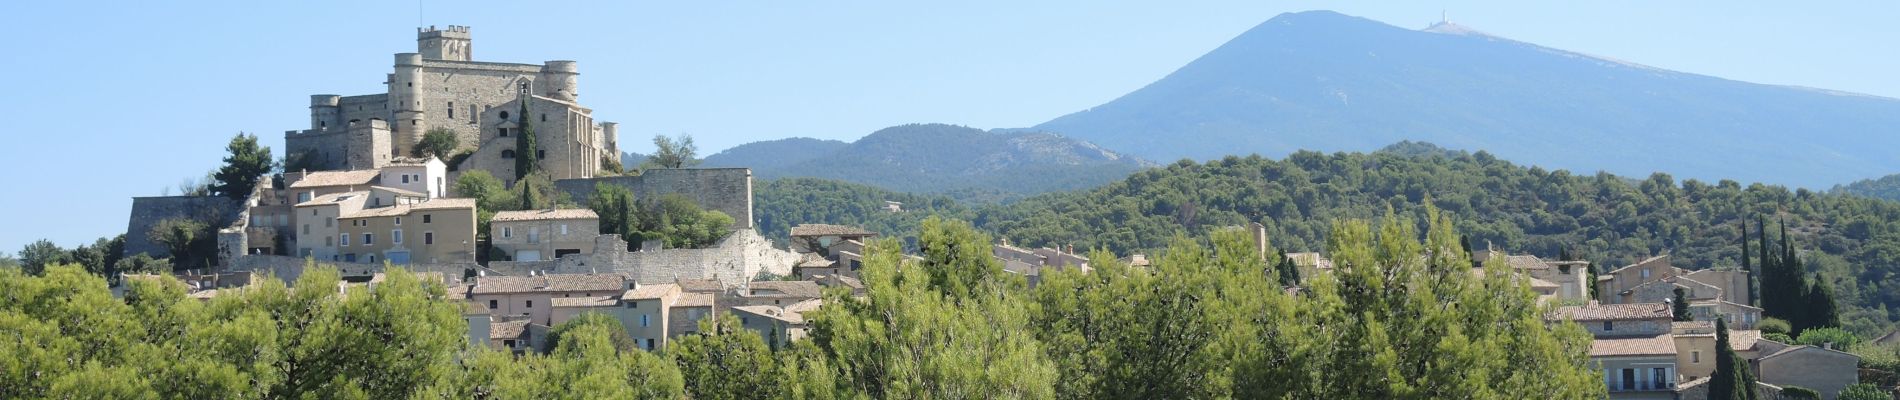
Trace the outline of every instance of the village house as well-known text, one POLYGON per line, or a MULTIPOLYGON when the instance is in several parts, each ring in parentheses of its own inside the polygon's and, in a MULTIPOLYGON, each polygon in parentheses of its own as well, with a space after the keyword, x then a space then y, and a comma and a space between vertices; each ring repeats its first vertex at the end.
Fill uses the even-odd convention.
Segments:
POLYGON ((1672 335, 1671 310, 1667 304, 1655 303, 1634 304, 1595 304, 1559 308, 1549 318, 1554 321, 1571 321, 1579 324, 1594 335, 1590 355, 1591 359, 1602 372, 1611 399, 1676 399, 1675 385, 1679 380, 1676 342, 1672 335))
POLYGON ((1833 349, 1831 345, 1818 346, 1786 344, 1764 339, 1757 342, 1759 357, 1751 360, 1750 365, 1754 369, 1759 381, 1783 387, 1795 386, 1812 389, 1822 394, 1825 399, 1834 399, 1848 386, 1859 383, 1859 356, 1833 349))
MULTIPOLYGON (((1711 376, 1713 372, 1717 353, 1715 324, 1710 320, 1672 322, 1672 334, 1678 351, 1677 358, 1678 372, 1685 382, 1711 376)), ((1755 359, 1759 350, 1756 347, 1761 335, 1760 331, 1731 329, 1729 333, 1730 348, 1742 359, 1755 359)))
MULTIPOLYGON (((337 218, 338 230, 338 252, 342 253, 342 261, 377 263, 386 261, 398 265, 420 262, 430 263, 471 262, 475 260, 475 245, 476 203, 474 199, 443 198, 363 209, 337 218)), ((373 194, 369 200, 375 204, 381 199, 373 194)))
POLYGON ((1003 240, 992 246, 992 256, 1003 265, 1004 271, 1024 276, 1032 288, 1038 285, 1044 270, 1057 270, 1073 268, 1086 272, 1091 270, 1087 257, 1073 253, 1072 246, 1067 250, 1048 248, 1026 249, 1009 245, 1008 240, 1003 240))
POLYGON ((592 254, 599 234, 599 217, 594 211, 586 209, 545 209, 547 210, 504 211, 495 213, 490 223, 490 232, 493 248, 507 255, 515 261, 537 261, 555 259, 572 254, 592 254))
POLYGON ((526 315, 530 323, 553 326, 553 299, 560 298, 613 296, 622 294, 631 288, 632 283, 622 276, 614 274, 552 274, 532 276, 484 276, 475 278, 473 286, 468 289, 468 300, 482 305, 495 317, 526 315))
POLYGON ((1728 323, 1735 329, 1753 329, 1760 320, 1762 309, 1748 304, 1753 302, 1748 291, 1749 274, 1745 271, 1725 269, 1690 271, 1675 267, 1669 263, 1669 255, 1660 255, 1614 270, 1598 277, 1598 299, 1605 303, 1659 303, 1674 302, 1675 291, 1680 288, 1690 303, 1691 313, 1700 320, 1718 315, 1728 318, 1728 323))
POLYGON ((804 339, 809 325, 802 314, 818 309, 822 304, 822 300, 814 299, 787 305, 783 307, 767 305, 741 306, 732 308, 731 312, 738 316, 743 327, 760 335, 771 346, 777 347, 789 345, 793 341, 804 339))

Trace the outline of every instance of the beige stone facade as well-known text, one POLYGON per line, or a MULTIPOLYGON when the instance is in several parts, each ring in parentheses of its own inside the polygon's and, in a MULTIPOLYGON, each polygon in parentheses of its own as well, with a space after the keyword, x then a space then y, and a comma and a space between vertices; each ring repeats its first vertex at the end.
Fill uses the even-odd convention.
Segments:
POLYGON ((339 217, 338 250, 344 262, 387 262, 400 265, 413 262, 436 263, 468 262, 475 260, 475 241, 476 205, 474 199, 434 199, 365 209, 339 217))
POLYGON ((586 255, 593 254, 599 232, 599 218, 593 211, 584 209, 561 209, 553 210, 504 211, 496 213, 490 223, 492 246, 506 254, 514 261, 537 261, 557 259, 570 254, 586 255))
MULTIPOLYGON (((531 323, 550 326, 554 324, 554 298, 595 298, 622 295, 630 284, 621 276, 610 274, 584 275, 576 274, 557 274, 540 276, 487 276, 476 278, 468 293, 467 299, 488 310, 492 316, 500 317, 513 316, 526 316, 531 323)), ((570 316, 578 313, 570 313, 563 316, 570 316)))

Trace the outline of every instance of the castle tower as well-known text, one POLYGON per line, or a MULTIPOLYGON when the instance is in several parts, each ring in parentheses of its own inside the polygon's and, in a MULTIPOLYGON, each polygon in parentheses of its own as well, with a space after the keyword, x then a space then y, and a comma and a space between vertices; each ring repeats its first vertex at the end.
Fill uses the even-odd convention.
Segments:
POLYGON ((334 125, 337 128, 344 128, 340 124, 340 96, 327 94, 311 95, 311 120, 310 129, 319 131, 329 129, 334 125))
POLYGON ((424 109, 422 102, 426 83, 422 76, 424 55, 414 53, 401 53, 396 55, 394 71, 389 80, 389 103, 394 119, 390 124, 391 137, 390 146, 384 150, 396 156, 406 157, 410 155, 411 148, 420 141, 427 128, 424 109))
POLYGON ((537 79, 543 90, 543 95, 550 98, 572 102, 576 101, 578 96, 576 92, 578 75, 576 62, 565 60, 545 61, 537 79))
POLYGON ((472 40, 468 27, 451 25, 445 30, 439 30, 432 26, 425 28, 418 28, 418 51, 424 59, 433 60, 460 61, 472 61, 472 40))
POLYGON ((373 169, 380 168, 388 164, 391 159, 390 155, 385 149, 389 148, 390 132, 385 121, 378 119, 352 123, 348 126, 349 138, 348 143, 346 168, 352 170, 373 169))

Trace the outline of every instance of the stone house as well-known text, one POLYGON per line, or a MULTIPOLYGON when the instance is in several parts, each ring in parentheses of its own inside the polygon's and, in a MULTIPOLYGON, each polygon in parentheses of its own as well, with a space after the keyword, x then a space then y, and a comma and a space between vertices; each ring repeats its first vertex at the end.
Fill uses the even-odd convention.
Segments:
POLYGON ((600 297, 621 295, 631 287, 631 282, 618 274, 551 274, 532 276, 484 276, 475 278, 474 285, 468 289, 468 300, 482 305, 493 316, 527 316, 530 323, 553 326, 553 298, 600 297))
POLYGON ((785 306, 805 301, 822 298, 822 288, 816 281, 752 281, 733 289, 723 303, 729 306, 745 306, 762 305, 785 306))
POLYGON ((294 208, 295 221, 297 228, 294 232, 296 238, 294 255, 303 258, 313 258, 318 260, 341 261, 338 239, 341 228, 339 218, 362 211, 369 196, 366 191, 349 192, 325 194, 297 204, 294 208))
POLYGON ((666 335, 669 339, 687 335, 699 333, 699 321, 717 317, 717 295, 710 293, 702 293, 684 292, 679 295, 678 300, 668 308, 668 323, 666 335))
MULTIPOLYGON (((1715 364, 1717 335, 1714 330, 1714 324, 1708 320, 1693 321, 1672 323, 1672 333, 1678 352, 1677 357, 1678 371, 1684 382, 1708 377, 1712 375, 1715 364)), ((1761 335, 1759 330, 1741 330, 1731 329, 1729 333, 1730 347, 1743 360, 1756 358, 1758 351, 1756 347, 1761 335)))
POLYGON ((678 284, 656 284, 652 285, 641 285, 637 288, 624 293, 621 299, 623 306, 618 316, 630 335, 641 348, 650 351, 658 351, 668 343, 672 326, 669 321, 671 308, 678 303, 683 293, 678 284))
POLYGON ((508 211, 497 212, 490 221, 490 231, 493 248, 503 252, 516 261, 537 261, 554 259, 573 254, 592 254, 599 234, 599 218, 594 211, 586 209, 550 209, 546 210, 508 211))
POLYGON ((1034 249, 1026 249, 1009 245, 1006 240, 992 246, 992 255, 1001 264, 1006 272, 1022 275, 1027 278, 1030 288, 1037 286, 1045 269, 1056 270, 1074 268, 1085 272, 1091 270, 1087 257, 1073 253, 1073 249, 1065 250, 1045 247, 1034 249))
POLYGON ((1671 310, 1667 304, 1653 303, 1595 305, 1560 307, 1549 318, 1554 321, 1567 321, 1578 323, 1595 336, 1590 353, 1592 360, 1601 371, 1612 399, 1674 399, 1676 383, 1680 381, 1677 370, 1677 347, 1672 335, 1671 310))
MULTIPOLYGON (((1550 291, 1544 294, 1550 299, 1565 302, 1580 303, 1590 301, 1590 292, 1587 267, 1588 263, 1581 261, 1547 261, 1533 255, 1510 255, 1505 257, 1507 264, 1515 271, 1534 279, 1533 283, 1542 282, 1550 291)), ((1539 287, 1534 285, 1534 289, 1539 287)))
POLYGON ((397 157, 379 170, 379 184, 382 186, 400 189, 425 195, 429 198, 448 197, 449 191, 446 167, 442 161, 431 156, 422 158, 397 157))
POLYGON ((286 196, 292 199, 291 203, 295 204, 310 201, 319 197, 331 194, 367 190, 369 186, 376 185, 381 174, 377 169, 359 170, 300 172, 290 172, 285 174, 286 188, 286 196))
POLYGON ((847 241, 858 241, 856 248, 861 251, 863 244, 879 234, 874 232, 855 227, 839 225, 819 224, 801 224, 791 228, 789 235, 791 239, 791 247, 793 251, 803 253, 816 253, 828 257, 833 246, 839 243, 847 241))
POLYGON ((809 325, 802 314, 818 309, 822 304, 822 300, 813 299, 788 305, 783 307, 766 305, 742 306, 731 308, 731 312, 738 316, 743 327, 760 335, 771 346, 776 348, 788 345, 792 342, 805 338, 809 325))
POLYGON ((1713 321, 1717 316, 1725 318, 1731 328, 1744 330, 1755 329, 1761 317, 1763 310, 1757 307, 1735 303, 1724 300, 1705 300, 1701 301, 1692 301, 1689 308, 1690 315, 1697 321, 1713 321))
POLYGON ((1858 383, 1860 357, 1853 354, 1835 350, 1828 346, 1790 345, 1768 340, 1759 340, 1758 345, 1761 356, 1750 361, 1750 365, 1754 368, 1759 381, 1783 387, 1796 386, 1812 389, 1820 393, 1827 399, 1834 399, 1848 386, 1858 383))
MULTIPOLYGON (((371 263, 386 261, 393 264, 471 262, 475 260, 475 227, 477 212, 475 199, 444 198, 363 209, 338 217, 338 251, 346 262, 365 261, 371 263)), ((381 197, 371 196, 371 202, 378 202, 381 197)))
POLYGON ((1739 304, 1752 303, 1748 291, 1748 275, 1746 271, 1732 270, 1712 270, 1690 271, 1675 267, 1669 263, 1668 254, 1649 258, 1634 264, 1613 270, 1598 277, 1598 299, 1607 303, 1640 303, 1659 302, 1665 299, 1673 299, 1673 290, 1678 287, 1683 288, 1691 301, 1724 300, 1739 304))

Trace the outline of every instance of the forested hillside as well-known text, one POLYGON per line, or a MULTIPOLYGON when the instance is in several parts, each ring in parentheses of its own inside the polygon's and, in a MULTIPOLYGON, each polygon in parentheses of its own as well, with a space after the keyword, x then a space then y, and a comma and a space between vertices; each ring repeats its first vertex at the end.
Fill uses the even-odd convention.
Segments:
POLYGON ((755 204, 756 228, 762 236, 776 240, 786 240, 791 226, 804 223, 822 223, 858 226, 878 232, 887 237, 915 238, 920 221, 932 215, 966 219, 974 214, 970 208, 944 196, 901 193, 867 185, 815 178, 786 178, 759 181, 755 189, 755 204), (885 209, 886 201, 902 202, 902 211, 893 213, 885 209))
POLYGON ((1862 180, 1845 185, 1837 185, 1831 192, 1850 194, 1882 199, 1900 201, 1900 173, 1879 178, 1862 180))
POLYGON ((786 139, 742 145, 707 157, 705 166, 743 166, 753 168, 755 175, 764 179, 814 177, 868 184, 903 192, 944 194, 968 201, 987 203, 1004 202, 1035 194, 1097 187, 1153 164, 1082 141, 1046 132, 996 132, 945 124, 910 124, 881 129, 849 144, 811 139, 786 139))
POLYGON ((1771 223, 1785 221, 1794 244, 1811 271, 1825 273, 1849 306, 1847 326, 1866 333, 1896 316, 1881 308, 1900 310, 1900 203, 1733 181, 1675 180, 1661 172, 1639 181, 1608 174, 1581 175, 1513 164, 1483 152, 1472 154, 1425 152, 1421 155, 1299 152, 1279 161, 1260 157, 1230 157, 1205 163, 1183 162, 1144 172, 1095 190, 1039 196, 1005 206, 979 209, 976 224, 1015 242, 1036 245, 1073 244, 1079 248, 1106 248, 1120 253, 1162 247, 1176 234, 1201 235, 1220 227, 1263 221, 1276 244, 1297 251, 1321 251, 1331 220, 1377 217, 1389 209, 1416 216, 1430 203, 1453 215, 1476 249, 1491 248, 1554 257, 1566 250, 1611 269, 1652 255, 1670 253, 1677 266, 1694 269, 1739 266, 1742 221, 1765 217, 1771 223))

